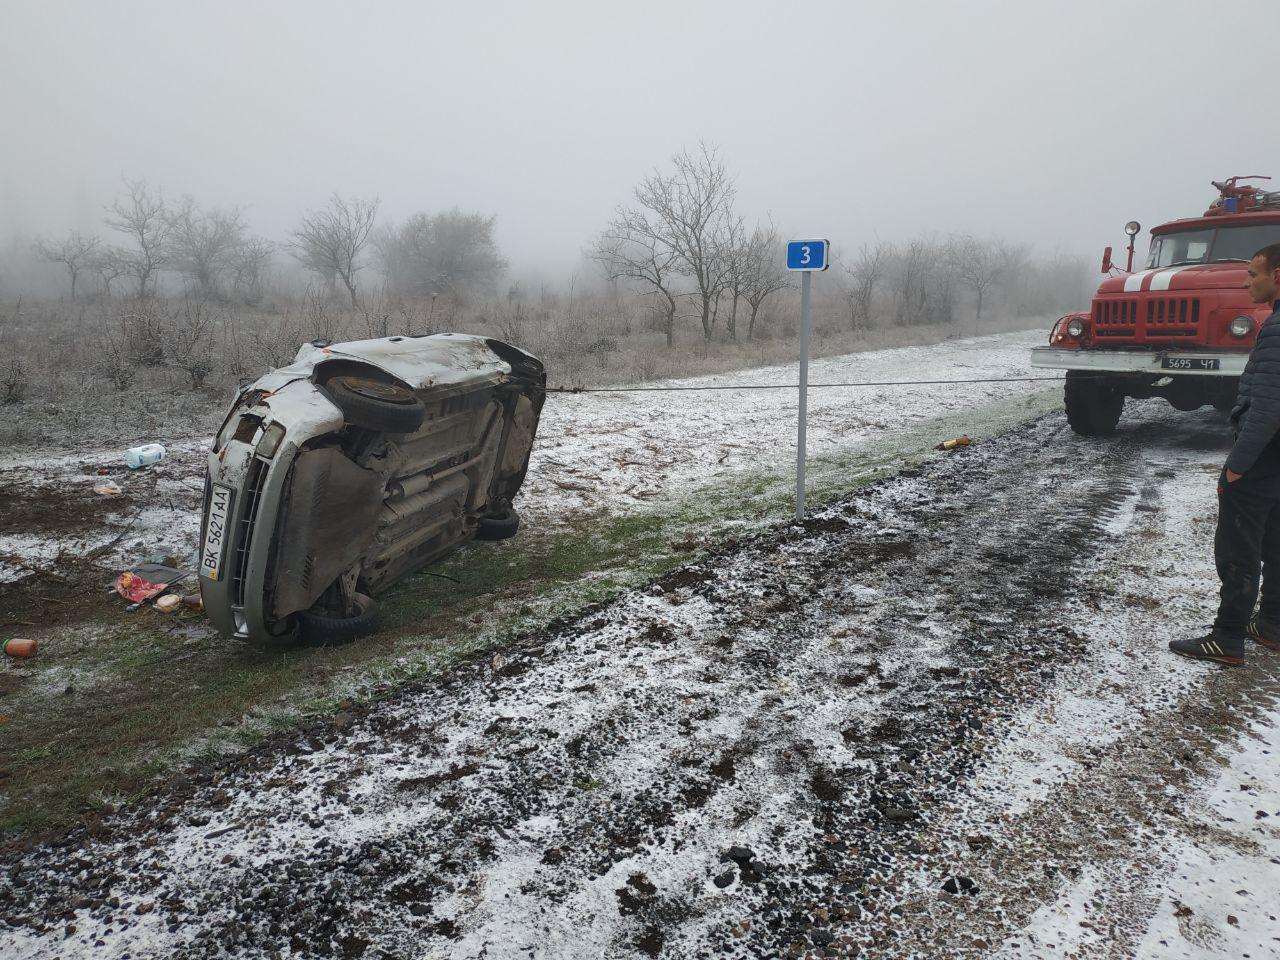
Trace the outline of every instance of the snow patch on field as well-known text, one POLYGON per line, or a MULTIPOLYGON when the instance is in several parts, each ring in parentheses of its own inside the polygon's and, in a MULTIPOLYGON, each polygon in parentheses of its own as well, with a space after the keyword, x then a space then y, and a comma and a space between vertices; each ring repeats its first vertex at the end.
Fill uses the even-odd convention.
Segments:
POLYGON ((1162 883, 1164 897, 1138 950, 1138 956, 1155 960, 1232 960, 1280 956, 1280 899, 1277 894, 1280 877, 1280 710, 1274 709, 1253 724, 1238 750, 1228 757, 1225 769, 1209 789, 1188 806, 1192 813, 1168 851, 1175 866, 1162 883))
MULTIPOLYGON (((790 462, 795 456, 798 399, 795 390, 675 390, 670 392, 596 393, 548 397, 518 507, 529 517, 553 518, 565 511, 608 506, 611 511, 632 509, 655 498, 677 496, 740 472, 790 462)), ((1039 381, 880 387, 814 388, 808 398, 807 450, 815 457, 904 434, 913 426, 944 413, 998 401, 1022 399, 1051 385, 1039 381)), ((900 382, 1019 377, 1052 377, 1054 372, 1031 369, 1029 349, 1044 340, 1041 330, 949 341, 929 346, 871 351, 811 361, 810 383, 900 382)), ((779 385, 798 383, 795 364, 648 384, 670 388, 779 385)))

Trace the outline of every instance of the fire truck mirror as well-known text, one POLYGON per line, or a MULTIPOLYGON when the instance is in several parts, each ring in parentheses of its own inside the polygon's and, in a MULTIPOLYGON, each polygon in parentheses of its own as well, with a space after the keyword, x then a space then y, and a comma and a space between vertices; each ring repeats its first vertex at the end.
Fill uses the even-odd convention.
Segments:
POLYGON ((1110 246, 1105 247, 1102 259, 1101 270, 1102 273, 1109 273, 1113 267, 1112 256, 1113 248, 1110 246))

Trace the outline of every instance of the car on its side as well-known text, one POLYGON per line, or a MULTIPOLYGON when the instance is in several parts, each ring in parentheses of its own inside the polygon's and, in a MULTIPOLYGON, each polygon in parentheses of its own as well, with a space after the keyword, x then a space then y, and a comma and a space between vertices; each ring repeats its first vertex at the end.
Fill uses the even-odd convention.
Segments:
POLYGON ((538 359, 500 340, 470 335, 443 334, 422 337, 400 336, 333 344, 318 340, 302 348, 292 364, 266 374, 240 392, 215 437, 208 459, 198 577, 207 615, 221 634, 259 644, 342 643, 377 629, 376 595, 472 538, 498 540, 515 535, 520 520, 511 504, 524 478, 545 394, 545 371, 538 359))

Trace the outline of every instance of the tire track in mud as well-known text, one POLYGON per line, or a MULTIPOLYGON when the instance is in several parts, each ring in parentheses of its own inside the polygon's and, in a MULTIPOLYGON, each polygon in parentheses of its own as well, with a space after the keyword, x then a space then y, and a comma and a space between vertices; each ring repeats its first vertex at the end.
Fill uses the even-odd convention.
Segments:
MULTIPOLYGON (((1170 899, 1163 880, 1179 868, 1178 844, 1205 833, 1227 848, 1241 844, 1239 836, 1207 826, 1215 814, 1201 805, 1200 793, 1238 743, 1280 701, 1280 658, 1254 646, 1244 670, 1222 670, 1171 658, 1164 640, 1197 629, 1190 607, 1208 615, 1214 606, 1211 551, 1213 525, 1212 484, 1226 447, 1215 423, 1179 422, 1142 443, 1148 467, 1133 504, 1129 534, 1104 548, 1083 573, 1093 583, 1093 593, 1065 599, 1064 614, 1085 621, 1100 648, 1063 670, 1039 701, 1028 703, 985 774, 930 824, 925 842, 981 884, 982 898, 939 898, 923 871, 901 871, 905 889, 902 931, 885 957, 930 956, 944 943, 949 956, 1130 958, 1162 955, 1175 947, 1153 946, 1147 933, 1158 911, 1172 911, 1189 955, 1238 956, 1221 945, 1213 923, 1170 899), (1201 604, 1168 585, 1170 558, 1182 563, 1188 550, 1195 552, 1205 575, 1197 586, 1201 604), (1175 478, 1200 475, 1204 490, 1194 510, 1177 503, 1171 512, 1162 501, 1175 478), (1030 783, 1011 783, 1001 792, 998 779, 1020 770, 1008 760, 1029 737, 1037 740, 1038 766, 1021 768, 1030 783), (1071 716, 1061 716, 1044 737, 1065 742, 1048 748, 1034 730, 1061 709, 1078 712, 1092 707, 1095 713, 1073 731, 1071 716), (1037 916, 1052 908, 1061 912, 1047 915, 1048 927, 1038 927, 1037 916), (1164 549, 1143 550, 1155 540, 1164 549)), ((1263 956, 1275 950, 1265 920, 1256 915, 1250 932, 1263 956)))
POLYGON ((1074 574, 1106 544, 1108 523, 1149 484, 1130 435, 1100 446, 1076 441, 1057 416, 876 485, 795 526, 756 536, 487 660, 474 661, 362 712, 255 751, 226 770, 108 821, 95 837, 76 835, 7 863, 0 893, 0 946, 17 956, 55 956, 68 946, 162 956, 246 950, 313 956, 519 957, 851 955, 900 940, 903 877, 930 858, 928 827, 936 809, 972 775, 983 738, 1085 654, 1087 639, 1052 616, 1076 587, 1074 574))

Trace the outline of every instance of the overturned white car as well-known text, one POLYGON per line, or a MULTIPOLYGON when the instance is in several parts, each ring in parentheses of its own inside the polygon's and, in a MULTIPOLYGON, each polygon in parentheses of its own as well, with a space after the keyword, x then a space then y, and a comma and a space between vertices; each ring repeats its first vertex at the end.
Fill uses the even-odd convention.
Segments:
POLYGON ((545 373, 539 360, 501 341, 475 336, 447 334, 303 346, 292 365, 268 373, 240 393, 217 434, 209 456, 199 567, 202 598, 211 621, 225 635, 263 644, 344 642, 377 629, 377 607, 372 597, 471 538, 502 539, 514 535, 520 522, 511 504, 523 480, 544 397, 545 373))

